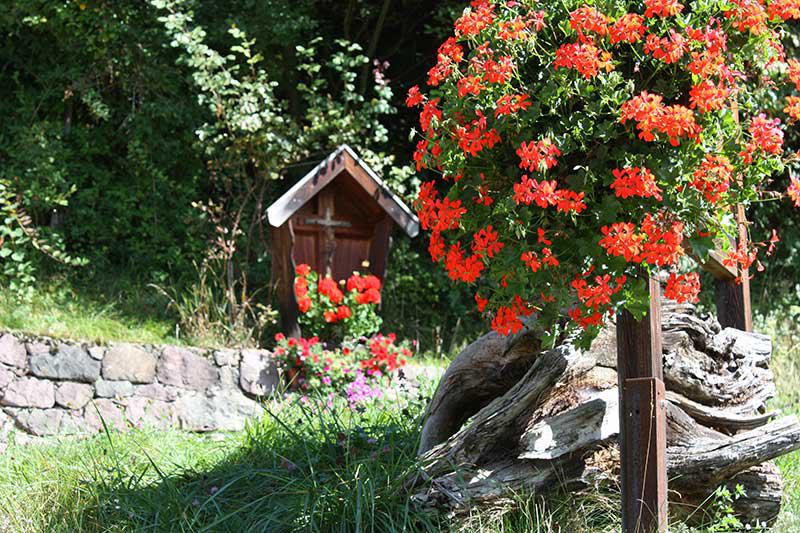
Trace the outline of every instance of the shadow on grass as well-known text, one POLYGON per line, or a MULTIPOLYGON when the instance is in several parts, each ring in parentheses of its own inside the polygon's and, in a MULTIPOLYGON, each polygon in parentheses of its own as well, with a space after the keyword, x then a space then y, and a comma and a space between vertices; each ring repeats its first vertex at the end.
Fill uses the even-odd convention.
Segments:
POLYGON ((48 520, 49 531, 63 530, 64 523, 75 523, 75 505, 79 505, 82 531, 320 531, 442 531, 439 517, 412 511, 402 482, 415 466, 418 435, 416 415, 421 412, 420 406, 371 408, 359 414, 351 412, 342 401, 336 400, 333 409, 322 402, 284 406, 247 428, 243 436, 230 439, 230 449, 210 463, 189 467, 159 462, 157 442, 139 450, 148 460, 132 468, 128 452, 117 448, 117 441, 127 438, 109 434, 106 453, 87 461, 91 466, 77 496, 66 501, 64 508, 54 508, 48 520))

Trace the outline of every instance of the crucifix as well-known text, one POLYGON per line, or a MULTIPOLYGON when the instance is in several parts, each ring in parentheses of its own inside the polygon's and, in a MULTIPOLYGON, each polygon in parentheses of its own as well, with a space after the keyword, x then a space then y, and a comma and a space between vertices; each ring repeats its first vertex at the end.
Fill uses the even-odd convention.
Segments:
POLYGON ((352 226, 350 222, 337 220, 333 220, 333 208, 331 204, 324 207, 324 217, 308 217, 303 222, 308 225, 319 226, 322 228, 322 238, 321 253, 323 261, 324 270, 327 276, 332 274, 333 259, 336 249, 336 245, 335 232, 336 228, 348 228, 352 226))

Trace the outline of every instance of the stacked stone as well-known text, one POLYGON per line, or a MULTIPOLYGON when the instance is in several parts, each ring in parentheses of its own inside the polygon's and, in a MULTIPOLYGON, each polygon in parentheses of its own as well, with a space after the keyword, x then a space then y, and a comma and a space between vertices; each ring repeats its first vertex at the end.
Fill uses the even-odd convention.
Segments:
POLYGON ((154 426, 163 428, 172 427, 195 432, 240 430, 248 419, 262 413, 258 400, 274 393, 279 381, 277 368, 270 352, 263 350, 212 350, 184 347, 129 344, 91 345, 42 337, 32 338, 10 333, 0 333, 0 444, 13 426, 34 436, 63 435, 97 432, 104 429, 123 430, 130 427, 154 426))

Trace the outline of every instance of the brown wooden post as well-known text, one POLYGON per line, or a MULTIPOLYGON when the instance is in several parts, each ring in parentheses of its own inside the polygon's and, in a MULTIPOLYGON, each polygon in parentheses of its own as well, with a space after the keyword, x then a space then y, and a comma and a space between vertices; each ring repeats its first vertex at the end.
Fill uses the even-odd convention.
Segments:
MULTIPOLYGON (((745 269, 739 269, 738 274, 738 279, 724 278, 718 278, 716 286, 716 304, 718 319, 722 327, 730 327, 746 331, 752 331, 752 319, 749 278, 749 272, 745 269)), ((737 245, 743 244, 746 248, 748 244, 747 228, 744 207, 739 204, 735 212, 738 229, 738 236, 737 245)))
POLYGON ((293 257, 294 249, 294 237, 291 219, 280 227, 272 229, 272 283, 277 291, 281 321, 281 326, 283 333, 290 337, 300 337, 301 333, 298 322, 298 310, 294 292, 295 264, 293 257))
POLYGON ((666 422, 664 408, 665 389, 663 381, 660 303, 660 283, 652 277, 649 281, 650 295, 650 307, 648 315, 638 322, 627 310, 618 314, 617 327, 618 373, 620 396, 620 436, 622 519, 624 533, 666 533, 667 526, 666 422))

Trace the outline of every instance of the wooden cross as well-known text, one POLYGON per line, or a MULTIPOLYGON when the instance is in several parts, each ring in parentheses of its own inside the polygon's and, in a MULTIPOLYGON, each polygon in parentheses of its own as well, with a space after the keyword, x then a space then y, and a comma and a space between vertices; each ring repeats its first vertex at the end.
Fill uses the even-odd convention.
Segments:
POLYGON ((308 225, 315 225, 324 227, 328 232, 334 228, 348 228, 352 226, 350 222, 346 221, 337 221, 332 218, 332 207, 326 207, 325 212, 325 218, 306 218, 304 222, 308 225))
POLYGON ((321 198, 321 201, 326 200, 329 205, 325 206, 325 214, 323 218, 311 217, 305 219, 304 223, 308 225, 321 226, 323 230, 323 240, 321 248, 323 260, 324 269, 327 275, 332 274, 333 259, 336 249, 336 245, 335 232, 336 228, 348 228, 352 226, 350 222, 346 221, 333 220, 332 196, 329 198, 321 198))
MULTIPOLYGON (((666 533, 667 527, 666 420, 664 407, 665 389, 663 380, 660 303, 660 282, 651 278, 649 282, 650 298, 649 313, 639 322, 627 311, 619 313, 617 323, 618 379, 620 395, 620 430, 619 439, 621 464, 622 520, 624 533, 666 533)), ((718 319, 722 326, 752 331, 752 320, 750 302, 749 276, 747 270, 737 270, 723 264, 723 254, 716 249, 701 266, 716 277, 716 303, 718 319)), ((738 243, 747 246, 747 230, 744 209, 740 204, 735 212, 738 229, 738 243)))

